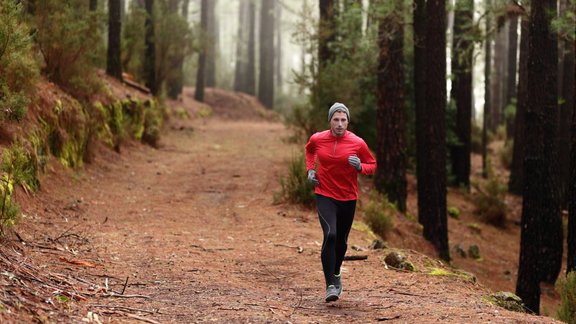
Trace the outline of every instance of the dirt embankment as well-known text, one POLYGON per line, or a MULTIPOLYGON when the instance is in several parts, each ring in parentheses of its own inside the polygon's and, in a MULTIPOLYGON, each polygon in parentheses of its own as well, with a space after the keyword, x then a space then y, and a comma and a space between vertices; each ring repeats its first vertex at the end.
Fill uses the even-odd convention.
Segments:
MULTIPOLYGON (((237 111, 224 118, 218 113, 207 119, 194 118, 167 128, 158 150, 132 142, 120 154, 103 149, 92 164, 81 170, 67 170, 52 164, 42 180, 42 190, 34 195, 18 194, 25 213, 14 237, 4 243, 0 260, 9 267, 0 274, 0 282, 5 291, 0 309, 0 320, 7 322, 57 321, 182 323, 203 322, 360 323, 387 321, 403 323, 426 322, 459 323, 488 322, 555 323, 552 319, 507 311, 486 301, 490 291, 480 284, 460 275, 432 275, 430 270, 447 267, 417 251, 404 251, 416 266, 415 273, 386 268, 381 262, 387 250, 355 250, 351 247, 367 248, 374 238, 360 226, 355 226, 350 236, 349 253, 368 255, 367 261, 346 261, 343 270, 344 296, 339 302, 328 304, 324 302, 320 254, 322 234, 314 211, 290 205, 273 203, 273 196, 279 189, 278 177, 285 173, 287 161, 303 148, 286 142, 290 134, 281 123, 262 118, 260 113, 248 115, 237 111)), ((177 106, 194 113, 200 107, 185 97, 177 106)))

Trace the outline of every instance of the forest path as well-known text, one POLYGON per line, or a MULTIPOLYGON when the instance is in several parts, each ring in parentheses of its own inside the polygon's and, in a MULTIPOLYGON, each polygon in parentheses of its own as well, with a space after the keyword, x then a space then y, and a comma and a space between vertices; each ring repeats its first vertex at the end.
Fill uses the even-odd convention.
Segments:
MULTIPOLYGON (((72 178, 51 177, 38 197, 45 211, 59 209, 59 213, 45 213, 55 237, 64 239, 66 233, 79 233, 89 239, 89 248, 79 248, 76 257, 98 263, 97 268, 66 264, 59 260, 47 261, 52 270, 68 271, 131 298, 96 297, 75 305, 76 316, 85 317, 88 311, 100 314, 100 319, 128 322, 145 319, 162 323, 230 322, 235 323, 321 323, 325 322, 358 323, 389 321, 396 323, 434 322, 451 323, 496 322, 554 323, 553 319, 511 312, 485 302, 488 290, 467 280, 446 276, 433 276, 423 272, 403 272, 387 269, 382 264, 383 252, 375 250, 361 251, 369 257, 363 261, 345 261, 343 268, 344 295, 338 302, 328 304, 323 301, 323 279, 319 254, 322 236, 315 212, 284 204, 273 205, 273 195, 280 190, 278 177, 285 174, 288 160, 303 148, 286 142, 290 133, 281 123, 267 121, 214 119, 194 120, 165 132, 159 150, 129 143, 120 155, 110 152, 102 154, 97 161, 72 178)), ((348 246, 368 246, 372 239, 364 230, 352 229, 348 246)), ((359 253, 349 248, 349 254, 359 253)))

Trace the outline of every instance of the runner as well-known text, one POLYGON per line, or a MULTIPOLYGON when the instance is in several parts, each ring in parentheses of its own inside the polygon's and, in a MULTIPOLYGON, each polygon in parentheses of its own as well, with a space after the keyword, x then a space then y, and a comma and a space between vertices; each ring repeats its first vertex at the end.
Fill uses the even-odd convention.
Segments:
POLYGON ((350 119, 349 109, 343 103, 334 103, 327 114, 331 129, 313 134, 306 145, 306 166, 308 179, 315 187, 317 210, 324 237, 321 254, 321 259, 326 285, 326 303, 338 300, 342 292, 341 265, 347 249, 347 241, 354 217, 358 195, 357 184, 357 173, 367 174, 374 174, 376 167, 376 162, 364 140, 353 133, 347 130, 350 119))

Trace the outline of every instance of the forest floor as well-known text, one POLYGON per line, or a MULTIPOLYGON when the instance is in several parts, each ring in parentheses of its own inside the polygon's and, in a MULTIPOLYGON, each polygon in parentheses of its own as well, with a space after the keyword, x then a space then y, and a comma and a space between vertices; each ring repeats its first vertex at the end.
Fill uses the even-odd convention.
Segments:
MULTIPOLYGON (((158 149, 131 142, 125 143, 121 154, 101 147, 94 161, 81 170, 69 170, 52 163, 41 179, 42 189, 32 195, 19 190, 17 199, 24 214, 13 235, 4 239, 0 260, 11 266, 0 271, 0 282, 4 291, 0 299, 0 322, 183 323, 221 322, 240 323, 362 323, 384 321, 395 323, 437 322, 448 323, 556 323, 553 318, 508 311, 489 302, 490 293, 500 290, 514 291, 518 250, 517 201, 511 201, 511 222, 504 231, 478 222, 467 194, 451 190, 448 206, 457 206, 462 212, 460 219, 449 219, 450 246, 460 244, 466 251, 473 243, 479 246, 482 259, 478 260, 453 253, 452 267, 436 260, 434 250, 420 235, 417 223, 400 215, 395 220, 395 228, 386 240, 388 248, 378 250, 368 248, 375 238, 362 224, 360 211, 349 239, 349 255, 365 255, 367 260, 345 261, 343 268, 344 296, 337 302, 325 303, 320 257, 322 233, 314 210, 275 201, 274 197, 280 190, 279 177, 286 175, 288 161, 303 150, 303 145, 289 142, 292 133, 277 119, 272 118, 248 96, 208 89, 207 100, 214 112, 211 117, 169 121, 158 149), (417 269, 413 272, 397 270, 384 265, 383 260, 389 251, 400 251, 417 269), (475 281, 456 268, 475 275, 475 281)), ((176 107, 195 115, 203 106, 191 100, 189 89, 176 107)), ((559 299, 552 290, 543 294, 544 313, 552 315, 559 299)), ((409 209, 414 216, 416 208, 415 188, 411 180, 409 209)), ((362 204, 370 190, 370 181, 361 178, 362 204)))

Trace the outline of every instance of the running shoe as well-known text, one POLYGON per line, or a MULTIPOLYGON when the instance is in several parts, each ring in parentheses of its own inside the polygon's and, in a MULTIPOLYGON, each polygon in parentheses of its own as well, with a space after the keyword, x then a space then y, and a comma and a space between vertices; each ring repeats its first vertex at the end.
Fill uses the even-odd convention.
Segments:
POLYGON ((326 299, 325 297, 326 302, 332 302, 338 300, 339 296, 338 289, 333 285, 329 285, 326 289, 326 299))
POLYGON ((335 279, 335 282, 334 286, 336 287, 338 294, 339 297, 342 293, 343 287, 342 289, 341 274, 338 275, 334 275, 335 279))

